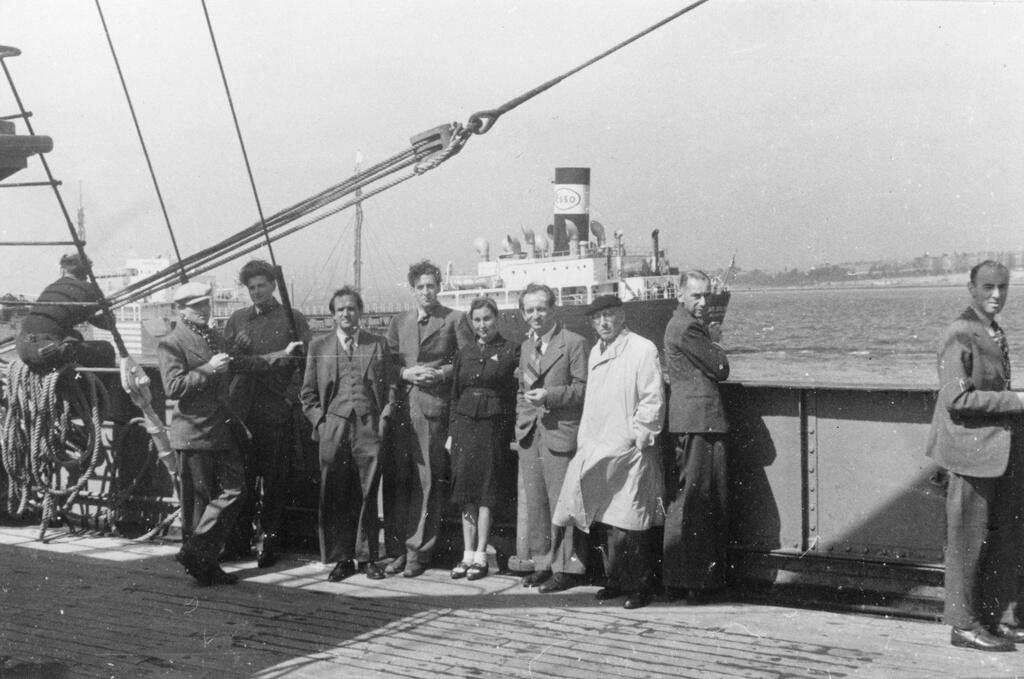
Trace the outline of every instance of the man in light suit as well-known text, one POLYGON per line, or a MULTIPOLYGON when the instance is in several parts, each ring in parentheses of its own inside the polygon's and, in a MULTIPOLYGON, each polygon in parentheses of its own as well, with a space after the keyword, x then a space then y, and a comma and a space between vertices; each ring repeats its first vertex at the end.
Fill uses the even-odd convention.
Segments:
POLYGON ((1020 439, 1024 401, 1024 393, 1010 391, 1010 360, 1005 334, 994 319, 1005 304, 1009 282, 1009 270, 995 261, 985 261, 972 268, 968 285, 972 304, 943 332, 938 351, 939 391, 925 454, 950 472, 946 506, 947 522, 945 621, 951 626, 951 645, 985 651, 1014 651, 1014 644, 1024 642, 1024 629, 1017 627, 1013 609, 1017 593, 1017 575, 1024 549, 1019 537, 1024 506, 1024 454, 1020 439))
POLYGON ((526 505, 518 509, 526 514, 529 548, 536 570, 523 578, 523 585, 547 593, 565 590, 580 583, 585 572, 588 543, 586 534, 574 527, 553 526, 551 514, 560 493, 568 464, 576 450, 576 441, 586 385, 588 345, 581 336, 563 328, 555 316, 555 294, 549 286, 531 282, 519 298, 520 311, 530 330, 521 347, 517 401, 516 440, 519 447, 519 471, 526 497, 526 505))
POLYGON ((397 315, 390 323, 386 336, 388 346, 399 372, 400 386, 405 395, 395 433, 394 453, 384 471, 385 531, 388 553, 398 556, 386 569, 387 574, 402 572, 404 577, 416 577, 422 574, 431 561, 447 499, 450 476, 448 453, 444 446, 447 436, 453 358, 459 349, 475 339, 464 313, 440 305, 437 300, 441 279, 440 269, 430 261, 424 260, 410 266, 408 279, 417 303, 417 308, 397 315))
POLYGON ((722 330, 718 324, 707 325, 704 312, 711 285, 709 277, 701 271, 689 271, 680 276, 678 306, 666 328, 663 343, 670 386, 668 425, 675 453, 667 465, 666 494, 669 504, 666 513, 663 549, 663 584, 668 599, 688 598, 691 603, 696 603, 725 586, 726 553, 728 530, 726 460, 725 440, 728 428, 718 384, 729 376, 729 363, 724 349, 719 344, 722 330))
POLYGON ((364 308, 361 296, 353 287, 343 287, 334 293, 329 304, 336 326, 336 332, 315 339, 311 344, 300 396, 304 412, 314 429, 313 439, 318 441, 321 470, 318 530, 322 562, 336 564, 327 579, 336 582, 352 576, 361 568, 370 579, 384 579, 383 569, 375 563, 379 556, 379 530, 377 514, 377 494, 380 478, 380 431, 382 422, 391 417, 396 397, 396 386, 390 356, 384 338, 359 329, 359 320, 364 308))

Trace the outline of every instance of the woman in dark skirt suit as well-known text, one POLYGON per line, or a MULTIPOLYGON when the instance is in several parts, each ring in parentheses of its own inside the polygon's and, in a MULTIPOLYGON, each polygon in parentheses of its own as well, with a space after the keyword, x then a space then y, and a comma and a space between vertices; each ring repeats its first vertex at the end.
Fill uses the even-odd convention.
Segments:
POLYGON ((500 498, 500 491, 508 482, 515 469, 510 452, 515 416, 516 379, 514 374, 519 362, 519 344, 508 341, 497 332, 498 308, 491 298, 478 298, 470 305, 469 316, 477 341, 461 349, 454 360, 452 397, 450 410, 449 443, 452 459, 452 500, 461 508, 464 546, 463 560, 451 571, 451 578, 480 579, 488 573, 486 549, 492 524, 492 509, 500 498))

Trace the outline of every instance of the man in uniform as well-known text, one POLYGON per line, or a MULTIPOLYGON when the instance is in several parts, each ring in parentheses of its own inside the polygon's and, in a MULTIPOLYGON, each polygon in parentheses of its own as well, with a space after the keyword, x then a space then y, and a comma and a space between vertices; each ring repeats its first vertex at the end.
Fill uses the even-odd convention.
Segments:
POLYGON ((381 423, 392 416, 397 389, 389 351, 383 337, 360 330, 359 322, 363 307, 361 295, 352 287, 343 287, 334 293, 329 304, 337 331, 312 341, 301 392, 303 409, 314 429, 314 440, 319 441, 321 472, 319 511, 319 536, 322 562, 336 564, 327 579, 336 582, 352 576, 361 568, 370 579, 384 579, 384 570, 375 563, 379 555, 379 530, 377 512, 377 499, 380 477, 381 423))
POLYGON ((33 368, 45 371, 70 363, 93 367, 114 367, 116 360, 114 349, 107 341, 85 341, 75 326, 87 322, 101 329, 109 330, 108 317, 104 315, 98 303, 102 298, 101 291, 87 279, 90 262, 76 254, 67 254, 60 259, 61 278, 47 286, 39 296, 22 323, 16 341, 16 348, 20 359, 33 368))
POLYGON ((384 471, 385 529, 388 553, 398 556, 385 570, 390 574, 402 573, 404 577, 418 577, 430 563, 436 545, 442 514, 446 505, 450 471, 448 453, 444 446, 447 434, 453 358, 459 349, 475 339, 464 313, 440 305, 437 300, 441 279, 440 269, 430 261, 424 260, 409 267, 408 279, 417 303, 416 309, 400 313, 390 323, 385 337, 399 372, 401 389, 405 392, 396 434, 394 456, 384 471))
POLYGON ((635 610, 651 602, 654 577, 651 540, 652 528, 663 523, 663 473, 659 448, 655 445, 664 417, 664 387, 657 349, 653 343, 626 328, 622 300, 613 294, 596 297, 587 311, 600 342, 590 352, 587 391, 579 430, 577 453, 570 463, 552 520, 556 525, 577 527, 586 531, 595 523, 604 524, 606 586, 597 592, 597 600, 604 601, 625 595, 624 608, 635 610))
POLYGON ((587 379, 587 343, 581 336, 564 328, 556 319, 554 291, 546 285, 531 282, 519 298, 520 311, 530 330, 521 347, 519 390, 517 396, 516 438, 519 449, 519 474, 525 491, 526 503, 518 511, 527 513, 528 545, 536 570, 522 579, 525 587, 537 587, 545 593, 565 590, 579 583, 586 569, 585 562, 588 546, 586 534, 574 527, 555 526, 551 522, 551 515, 562 487, 567 467, 576 450, 576 442, 587 379))
POLYGON ((243 462, 230 431, 231 416, 227 405, 231 360, 222 336, 209 326, 211 294, 209 284, 194 282, 181 285, 173 297, 181 319, 174 328, 158 345, 162 381, 167 398, 176 400, 170 428, 170 445, 179 452, 183 541, 177 559, 200 585, 235 584, 237 576, 225 573, 216 562, 244 497, 243 462))
POLYGON ((725 439, 728 427, 717 383, 728 378, 729 364, 725 351, 718 343, 721 337, 721 326, 705 322, 706 299, 711 292, 711 281, 704 272, 692 271, 681 274, 678 297, 680 304, 666 327, 664 347, 670 386, 668 427, 675 449, 675 456, 668 466, 666 489, 669 503, 664 534, 663 565, 663 584, 669 600, 687 597, 693 604, 725 586, 726 551, 728 531, 725 439))
MULTIPOLYGON (((288 463, 295 438, 293 420, 303 359, 299 356, 275 361, 266 371, 239 373, 232 380, 230 390, 232 411, 240 420, 239 441, 245 463, 246 498, 225 550, 224 560, 243 558, 249 555, 255 537, 258 567, 264 568, 274 564, 280 543, 280 532, 286 500, 288 463), (253 535, 258 505, 261 535, 253 535), (262 478, 262 494, 257 488, 262 478)), ((293 341, 310 342, 310 332, 306 319, 300 312, 293 310, 290 321, 283 305, 275 299, 276 279, 273 265, 261 260, 252 260, 242 267, 238 279, 247 289, 253 305, 233 312, 225 327, 225 339, 236 352, 255 355, 267 355, 287 349, 293 341)))
POLYGON ((1024 393, 1010 391, 1011 376, 1008 343, 995 318, 1006 302, 1010 272, 996 261, 985 261, 972 268, 968 287, 972 304, 942 333, 938 353, 939 389, 927 446, 927 455, 950 472, 946 501, 947 537, 945 568, 945 622, 951 626, 951 645, 985 651, 1013 651, 1015 643, 1024 642, 1024 629, 1017 627, 1013 608, 1017 593, 1017 576, 1024 550, 1020 537, 1024 492, 1024 462, 1020 436, 1024 403, 1024 393))

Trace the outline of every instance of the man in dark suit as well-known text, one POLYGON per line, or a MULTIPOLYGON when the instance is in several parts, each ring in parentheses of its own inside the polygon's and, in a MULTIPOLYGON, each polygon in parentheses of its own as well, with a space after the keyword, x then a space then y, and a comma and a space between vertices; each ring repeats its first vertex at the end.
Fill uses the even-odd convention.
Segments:
POLYGON ((447 489, 450 479, 448 454, 444 446, 447 436, 453 359, 458 349, 475 340, 464 313, 441 306, 437 300, 441 279, 440 270, 432 262, 425 260, 410 266, 408 279, 417 303, 417 308, 397 315, 392 321, 386 334, 387 344, 399 371, 401 389, 405 392, 404 405, 395 434, 394 455, 384 472, 385 526, 388 553, 398 556, 385 570, 390 574, 402 572, 405 577, 415 577, 423 573, 432 558, 447 497, 447 489))
POLYGON ((537 587, 544 593, 562 591, 580 583, 586 569, 587 535, 575 527, 554 526, 551 522, 551 514, 560 493, 568 464, 574 455, 587 378, 587 343, 581 336, 562 327, 555 317, 555 294, 549 286, 531 282, 520 296, 519 308, 530 330, 521 347, 517 401, 516 438, 519 448, 519 471, 526 497, 526 505, 518 509, 527 515, 528 543, 535 570, 522 580, 525 587, 537 587))
POLYGON ((1024 551, 1020 536, 1024 505, 1024 459, 1020 436, 1024 403, 1024 393, 1010 391, 1010 361, 1006 336, 994 319, 1006 302, 1010 272, 996 261, 985 261, 972 268, 968 285, 972 304, 943 332, 938 351, 939 390, 925 454, 950 472, 946 506, 947 522, 945 622, 952 626, 951 645, 986 651, 1013 651, 1015 643, 1024 643, 1024 629, 1018 628, 1013 609, 1017 593, 1017 576, 1024 551))
POLYGON ((380 474, 381 422, 391 417, 396 397, 396 385, 390 355, 384 338, 359 330, 359 320, 364 308, 361 296, 353 287, 343 287, 333 294, 329 306, 334 318, 336 331, 312 341, 300 396, 305 414, 314 428, 313 439, 319 441, 321 473, 319 509, 319 537, 322 562, 337 563, 327 578, 333 582, 353 576, 361 566, 369 579, 384 579, 383 569, 375 563, 379 557, 377 503, 380 474))
MULTIPOLYGON (((238 437, 245 464, 246 501, 225 549, 227 559, 247 557, 254 541, 257 549, 257 565, 263 569, 275 563, 281 539, 280 533, 287 496, 286 480, 291 450, 294 446, 293 416, 298 399, 298 375, 302 374, 302 356, 276 362, 266 371, 237 374, 232 380, 230 390, 232 410, 239 417, 247 435, 238 437), (257 506, 260 534, 253 536, 254 523, 257 518, 257 506), (257 480, 262 479, 262 493, 257 480)), ((233 312, 226 324, 224 334, 229 345, 248 354, 262 355, 286 349, 293 341, 310 342, 310 332, 305 317, 298 311, 286 308, 273 297, 277 286, 274 267, 266 261, 252 259, 242 267, 238 280, 247 288, 253 305, 233 312)))
POLYGON ((171 445, 179 454, 183 543, 176 558, 200 585, 234 584, 238 577, 224 572, 217 563, 226 535, 237 515, 244 497, 243 461, 230 432, 231 414, 227 405, 231 363, 223 338, 209 326, 211 292, 208 284, 193 282, 181 286, 173 297, 181 318, 174 329, 162 339, 158 346, 162 382, 168 399, 176 399, 169 432, 171 445))
POLYGON ((728 531, 726 458, 725 441, 728 426, 717 384, 729 376, 729 364, 725 351, 718 343, 721 337, 721 326, 706 324, 704 314, 711 283, 707 274, 691 270, 680 275, 678 307, 667 325, 664 338, 664 350, 670 385, 668 430, 675 449, 674 458, 667 461, 666 494, 669 503, 666 514, 663 549, 663 585, 670 600, 686 597, 695 604, 725 584, 726 552, 728 531))

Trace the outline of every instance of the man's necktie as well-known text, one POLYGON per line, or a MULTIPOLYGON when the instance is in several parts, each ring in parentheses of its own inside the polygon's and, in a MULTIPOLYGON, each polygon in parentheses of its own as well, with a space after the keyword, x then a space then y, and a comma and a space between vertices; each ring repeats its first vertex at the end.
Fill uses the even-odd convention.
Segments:
POLYGON ((344 340, 343 347, 345 352, 350 359, 353 353, 353 338, 350 336, 346 336, 344 340))
POLYGON ((992 325, 993 331, 993 338, 1001 350, 1003 367, 1005 375, 1006 387, 1010 389, 1011 373, 1010 357, 1008 344, 1005 333, 1001 327, 993 321, 992 325))
POLYGON ((528 390, 535 388, 540 380, 540 367, 543 350, 542 340, 538 338, 535 343, 533 350, 523 373, 523 377, 524 387, 528 390))

